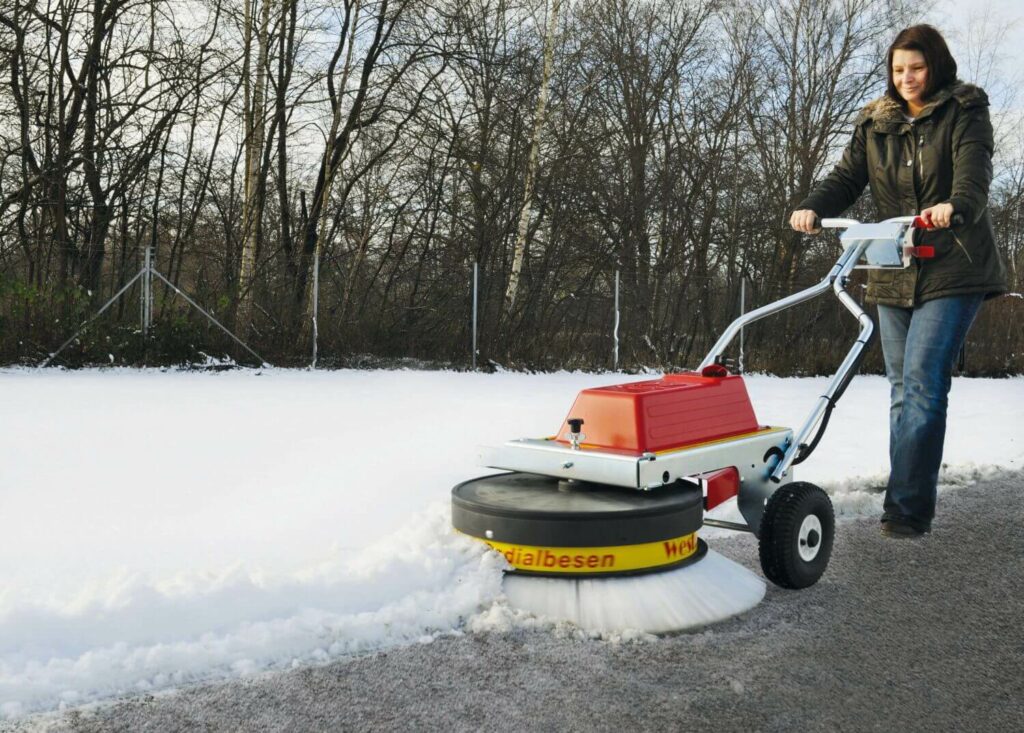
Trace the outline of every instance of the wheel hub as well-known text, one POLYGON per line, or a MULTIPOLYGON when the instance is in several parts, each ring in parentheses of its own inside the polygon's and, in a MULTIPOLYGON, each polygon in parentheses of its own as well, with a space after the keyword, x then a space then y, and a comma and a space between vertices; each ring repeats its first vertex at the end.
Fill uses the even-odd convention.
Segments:
POLYGON ((808 562, 812 561, 817 555, 820 548, 822 528, 821 521, 816 515, 811 514, 804 518, 801 524, 798 537, 798 551, 801 559, 808 562))

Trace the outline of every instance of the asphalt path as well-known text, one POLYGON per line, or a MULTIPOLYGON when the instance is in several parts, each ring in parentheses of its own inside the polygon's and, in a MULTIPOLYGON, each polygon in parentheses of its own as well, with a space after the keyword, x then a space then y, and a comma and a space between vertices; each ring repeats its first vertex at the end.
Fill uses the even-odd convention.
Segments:
MULTIPOLYGON (((545 631, 516 630, 451 637, 318 667, 187 689, 169 696, 132 698, 95 709, 26 719, 18 729, 63 731, 322 730, 672 731, 677 730, 754 731, 1022 730, 1024 715, 1024 473, 1009 473, 943 495, 932 534, 918 541, 883 538, 874 518, 840 521, 830 569, 816 587, 790 592, 770 586, 765 601, 747 614, 702 631, 644 641, 614 642, 545 631)), ((756 570, 756 548, 752 536, 716 540, 715 549, 756 570)))

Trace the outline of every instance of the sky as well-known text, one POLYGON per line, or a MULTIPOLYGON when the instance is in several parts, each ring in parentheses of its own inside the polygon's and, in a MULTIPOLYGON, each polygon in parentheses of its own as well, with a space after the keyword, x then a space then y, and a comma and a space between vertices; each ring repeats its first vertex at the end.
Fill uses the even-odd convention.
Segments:
POLYGON ((1021 93, 1017 92, 1012 100, 1003 99, 1005 87, 1019 90, 1024 82, 1024 0, 941 0, 921 19, 935 25, 943 32, 957 61, 961 76, 964 80, 977 83, 994 93, 994 102, 1001 106, 1006 103, 1019 107, 1022 103, 1021 93), (985 63, 979 64, 975 61, 979 49, 985 49, 984 53, 991 53, 992 64, 985 63))

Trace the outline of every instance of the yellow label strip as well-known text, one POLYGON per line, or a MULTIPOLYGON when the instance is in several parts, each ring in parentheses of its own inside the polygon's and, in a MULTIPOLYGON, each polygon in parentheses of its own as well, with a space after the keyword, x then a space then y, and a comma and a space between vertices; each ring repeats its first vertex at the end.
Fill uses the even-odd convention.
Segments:
POLYGON ((657 542, 629 545, 601 547, 542 547, 503 543, 487 540, 483 540, 503 555, 514 568, 525 571, 549 573, 580 574, 618 573, 653 568, 677 563, 693 555, 699 549, 696 532, 679 537, 657 542))

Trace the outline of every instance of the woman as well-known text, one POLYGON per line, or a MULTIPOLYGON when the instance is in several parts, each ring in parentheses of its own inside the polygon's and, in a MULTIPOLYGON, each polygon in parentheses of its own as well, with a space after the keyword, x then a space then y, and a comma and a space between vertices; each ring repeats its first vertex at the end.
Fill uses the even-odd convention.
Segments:
POLYGON ((914 261, 906 270, 869 270, 867 299, 877 304, 885 367, 891 387, 890 430, 890 471, 882 519, 882 533, 894 537, 918 537, 929 532, 934 514, 938 473, 943 451, 947 405, 953 362, 984 299, 1006 292, 1005 272, 996 249, 987 198, 992 175, 993 136, 985 91, 956 79, 957 67, 940 32, 928 25, 915 25, 900 32, 887 52, 888 83, 885 95, 867 105, 856 120, 854 134, 838 165, 791 214, 790 225, 799 232, 814 233, 816 217, 836 217, 854 203, 867 184, 881 219, 917 213, 936 229, 923 232, 921 244, 934 246, 934 259, 914 261))

